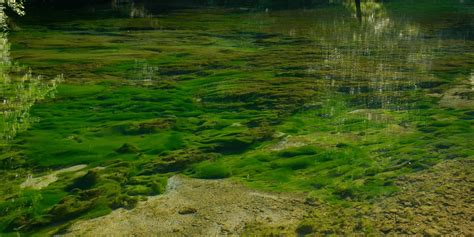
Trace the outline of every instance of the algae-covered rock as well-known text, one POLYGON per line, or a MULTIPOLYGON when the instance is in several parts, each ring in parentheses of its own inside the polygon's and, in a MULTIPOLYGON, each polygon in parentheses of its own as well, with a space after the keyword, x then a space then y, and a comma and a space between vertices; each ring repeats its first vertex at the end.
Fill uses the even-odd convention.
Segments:
POLYGON ((96 184, 98 180, 99 174, 98 176, 98 171, 94 170, 89 170, 85 175, 78 178, 74 180, 72 184, 69 186, 68 186, 67 190, 80 189, 86 189, 90 188, 96 184))
POLYGON ((294 147, 286 149, 280 152, 278 152, 278 156, 286 158, 289 158, 297 156, 310 155, 314 155, 318 153, 319 152, 317 148, 313 146, 303 146, 301 147, 294 147))
POLYGON ((0 148, 0 169, 15 169, 20 167, 24 165, 26 161, 20 154, 16 152, 12 152, 7 149, 4 149, 0 148))
POLYGON ((125 191, 126 191, 127 194, 132 196, 143 195, 147 196, 148 195, 153 195, 154 193, 153 189, 150 187, 149 187, 142 185, 134 185, 132 186, 128 186, 125 191))
POLYGON ((48 214, 51 215, 54 221, 61 221, 68 220, 74 218, 87 211, 93 208, 95 204, 95 199, 89 200, 81 200, 75 196, 68 196, 63 198, 59 203, 52 207, 48 214))
POLYGON ((85 190, 78 192, 78 196, 80 200, 91 200, 95 198, 100 196, 100 195, 105 192, 103 190, 98 188, 94 188, 94 189, 85 190))
POLYGON ((196 168, 196 177, 204 179, 220 179, 229 177, 231 174, 231 172, 229 168, 221 164, 215 163, 208 163, 210 164, 205 164, 201 165, 196 168))
POLYGON ((149 162, 143 166, 141 174, 166 173, 179 171, 184 169, 195 163, 207 160, 212 160, 217 158, 219 154, 208 152, 204 152, 197 150, 189 149, 191 150, 182 150, 170 153, 165 155, 160 159, 156 161, 149 162))
POLYGON ((135 197, 131 197, 127 195, 116 195, 109 201, 109 205, 112 209, 123 208, 130 209, 136 206, 138 202, 138 199, 135 197))
POLYGON ((228 137, 223 137, 214 139, 208 142, 211 146, 211 150, 215 152, 227 154, 234 153, 241 153, 252 145, 254 141, 254 139, 250 137, 236 137, 230 136, 228 137))
POLYGON ((251 137, 256 141, 262 141, 271 140, 275 134, 275 130, 268 122, 264 121, 263 121, 258 124, 259 125, 249 129, 248 131, 244 133, 247 136, 251 137))
POLYGON ((116 149, 115 151, 120 154, 134 154, 139 153, 139 149, 135 146, 131 144, 127 143, 124 143, 121 147, 116 149))
POLYGON ((156 195, 160 194, 164 192, 167 181, 166 177, 157 176, 151 175, 153 176, 136 176, 131 178, 128 182, 129 185, 136 185, 145 187, 148 189, 145 195, 156 195))
POLYGON ((173 127, 176 122, 174 118, 166 118, 162 119, 156 119, 151 121, 147 121, 135 123, 129 123, 116 125, 111 129, 114 131, 124 135, 138 135, 151 134, 159 132, 159 131, 169 129, 173 127))
POLYGON ((296 229, 296 233, 300 236, 308 235, 309 234, 313 233, 314 229, 313 225, 309 222, 303 222, 299 224, 296 229))

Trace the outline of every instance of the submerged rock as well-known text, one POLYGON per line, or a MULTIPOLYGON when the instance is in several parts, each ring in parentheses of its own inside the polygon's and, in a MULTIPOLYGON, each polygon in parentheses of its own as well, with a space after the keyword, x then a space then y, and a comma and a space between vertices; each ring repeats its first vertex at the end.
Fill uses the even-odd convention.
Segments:
POLYGON ((29 176, 20 186, 22 188, 38 189, 42 189, 49 186, 52 183, 56 182, 58 179, 58 175, 66 173, 70 173, 79 171, 87 167, 87 165, 78 165, 74 166, 58 170, 55 171, 50 174, 33 178, 33 176, 29 176))
MULTIPOLYGON (((304 200, 294 196, 257 192, 227 180, 202 180, 186 178, 181 176, 175 176, 169 179, 167 190, 164 195, 150 198, 146 201, 138 204, 136 208, 131 210, 119 209, 106 216, 73 224, 66 236, 130 235, 140 236, 161 235, 173 235, 177 232, 183 235, 198 236, 238 235, 244 233, 247 227, 255 225, 272 227, 273 228, 294 226, 293 231, 305 212, 308 206, 304 204, 304 200)), ((280 232, 285 230, 280 228, 280 232)))
POLYGON ((139 149, 137 147, 133 145, 128 143, 124 143, 121 147, 115 150, 117 153, 122 154, 134 154, 139 153, 139 149))
POLYGON ((438 230, 431 228, 426 229, 424 231, 424 235, 432 237, 430 236, 441 236, 440 232, 438 230))
POLYGON ((74 180, 72 184, 67 188, 67 190, 80 189, 86 189, 90 188, 97 183, 98 179, 99 176, 97 171, 95 170, 89 170, 85 175, 74 180))
POLYGON ((178 211, 179 214, 184 215, 193 214, 197 212, 198 211, 194 208, 188 207, 186 208, 184 208, 178 211))

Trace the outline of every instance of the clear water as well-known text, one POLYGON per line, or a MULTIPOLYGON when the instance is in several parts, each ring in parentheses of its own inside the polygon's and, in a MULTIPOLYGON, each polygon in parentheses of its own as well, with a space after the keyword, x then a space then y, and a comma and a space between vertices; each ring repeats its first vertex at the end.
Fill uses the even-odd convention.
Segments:
POLYGON ((336 205, 346 205, 388 195, 399 190, 393 181, 401 175, 426 169, 446 159, 469 159, 473 157, 474 81, 474 6, 472 1, 407 1, 369 2, 362 3, 363 16, 358 18, 352 1, 303 10, 262 11, 230 8, 164 9, 154 5, 99 5, 71 10, 49 8, 40 10, 32 9, 24 17, 16 18, 12 33, 3 34, 0 91, 2 116, 0 120, 0 161, 2 186, 0 190, 0 232, 11 232, 18 229, 25 232, 58 228, 56 224, 102 215, 120 207, 131 208, 141 198, 162 193, 168 177, 178 173, 205 179, 230 178, 259 189, 282 192, 300 192, 336 205), (30 176, 41 176, 53 170, 87 164, 82 179, 75 173, 64 173, 57 181, 44 188, 18 188, 30 176))

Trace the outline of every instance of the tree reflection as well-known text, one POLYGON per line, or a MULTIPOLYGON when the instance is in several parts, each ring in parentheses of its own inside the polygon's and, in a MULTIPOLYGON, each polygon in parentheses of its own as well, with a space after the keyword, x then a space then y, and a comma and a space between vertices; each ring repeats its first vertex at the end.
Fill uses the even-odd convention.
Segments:
POLYGON ((8 17, 5 12, 8 8, 14 12, 19 15, 23 15, 25 14, 23 1, 21 0, 0 0, 0 26, 3 30, 7 29, 8 17))
MULTIPOLYGON (((44 99, 45 97, 52 96, 55 89, 58 83, 63 78, 60 76, 50 80, 45 80, 38 76, 33 76, 32 72, 14 62, 10 58, 10 45, 8 41, 8 33, 4 32, 0 34, 0 147, 5 146, 8 141, 14 137, 17 133, 25 130, 34 119, 30 117, 29 113, 30 109, 36 101, 44 99)), ((7 17, 4 11, 5 7, 9 7, 19 14, 23 14, 23 9, 21 4, 16 1, 10 0, 3 4, 0 13, 0 17, 3 29, 6 27, 7 17)))
POLYGON ((355 0, 356 9, 356 13, 357 17, 359 20, 360 22, 362 19, 361 3, 361 1, 359 0, 355 0))
POLYGON ((351 101, 356 107, 373 109, 375 108, 405 110, 414 106, 408 94, 420 88, 419 84, 436 79, 430 72, 433 56, 433 51, 437 45, 424 40, 417 26, 408 22, 394 21, 389 18, 387 12, 382 3, 369 0, 360 3, 360 10, 355 1, 345 1, 345 5, 362 24, 356 28, 353 23, 337 19, 330 23, 317 25, 317 29, 313 29, 315 39, 319 41, 325 52, 325 59, 323 63, 313 62, 311 69, 319 69, 328 81, 328 85, 337 91, 349 94, 352 98, 351 101), (330 32, 322 37, 321 32, 330 32), (364 11, 361 15, 359 11, 364 11))

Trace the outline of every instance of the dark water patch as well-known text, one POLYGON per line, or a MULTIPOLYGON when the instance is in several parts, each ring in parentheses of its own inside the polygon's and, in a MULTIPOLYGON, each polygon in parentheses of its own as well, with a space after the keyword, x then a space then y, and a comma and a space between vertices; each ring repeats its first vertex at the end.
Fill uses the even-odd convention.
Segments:
MULTIPOLYGON (((154 27, 122 27, 118 29, 121 31, 154 31, 160 28, 154 27)), ((162 30, 161 28, 160 30, 162 30)))

